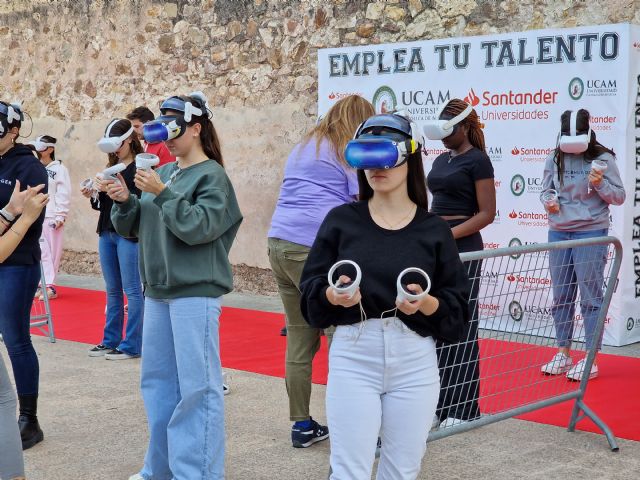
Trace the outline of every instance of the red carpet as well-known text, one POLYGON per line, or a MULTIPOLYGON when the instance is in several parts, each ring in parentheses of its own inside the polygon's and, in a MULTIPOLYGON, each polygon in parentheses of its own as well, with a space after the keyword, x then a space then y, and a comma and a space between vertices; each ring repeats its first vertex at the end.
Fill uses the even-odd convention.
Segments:
MULTIPOLYGON (((502 411, 512 405, 521 404, 561 392, 575 390, 575 384, 567 382, 563 377, 544 377, 539 374, 539 366, 529 366, 531 358, 551 358, 555 349, 534 346, 525 352, 521 344, 494 340, 481 340, 481 410, 486 413, 502 411), (510 374, 505 371, 505 358, 509 363, 510 374), (540 381, 534 389, 529 386, 540 381), (528 387, 523 389, 523 381, 528 387)), ((284 356, 287 338, 279 336, 279 330, 284 324, 284 316, 280 314, 224 307, 221 322, 221 340, 222 362, 224 367, 280 377, 284 377, 284 356)), ((598 361, 601 377, 590 381, 585 402, 613 431, 617 437, 640 442, 640 359, 613 355, 601 354, 598 361)), ((101 341, 104 324, 105 292, 59 287, 60 298, 51 301, 56 338, 97 345, 101 341)), ((566 402, 517 417, 533 422, 567 427, 574 402, 566 402)), ((326 384, 327 368, 326 345, 323 338, 322 347, 314 362, 313 379, 315 383, 326 384)), ((576 427, 581 430, 600 433, 591 421, 583 420, 576 427)))

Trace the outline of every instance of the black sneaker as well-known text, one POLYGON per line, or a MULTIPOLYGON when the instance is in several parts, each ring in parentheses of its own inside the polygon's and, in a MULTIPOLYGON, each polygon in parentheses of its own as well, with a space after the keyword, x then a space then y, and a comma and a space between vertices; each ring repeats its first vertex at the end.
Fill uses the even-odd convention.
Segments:
POLYGON ((293 447, 298 448, 306 448, 317 442, 327 439, 329 436, 329 431, 327 426, 323 426, 319 424, 311 418, 310 419, 311 424, 309 427, 304 429, 295 425, 293 425, 291 434, 293 447))
POLYGON ((88 351, 88 355, 91 357, 96 357, 103 356, 107 353, 112 351, 112 348, 106 346, 102 344, 98 344, 98 345, 88 351))
POLYGON ((105 354, 105 359, 110 360, 121 360, 132 359, 140 357, 140 355, 137 355, 129 354, 120 350, 116 349, 110 351, 105 354))

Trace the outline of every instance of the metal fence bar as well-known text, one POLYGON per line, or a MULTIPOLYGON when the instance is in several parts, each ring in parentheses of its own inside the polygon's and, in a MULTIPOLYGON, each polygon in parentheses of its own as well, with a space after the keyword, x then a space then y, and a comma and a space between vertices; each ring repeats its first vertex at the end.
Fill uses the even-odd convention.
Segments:
MULTIPOLYGON (((470 272, 470 281, 480 283, 480 293, 469 301, 478 303, 477 321, 485 321, 485 327, 479 330, 480 356, 480 374, 477 398, 458 399, 458 407, 474 402, 480 403, 481 417, 430 432, 429 442, 563 402, 574 401, 573 411, 568 423, 568 430, 573 431, 577 423, 585 417, 590 418, 605 434, 612 450, 618 449, 615 437, 609 428, 584 402, 589 376, 604 330, 605 321, 620 269, 622 257, 622 245, 616 237, 608 236, 594 238, 508 247, 499 249, 461 253, 461 260, 470 266, 477 261, 482 261, 482 272, 470 272), (543 359, 556 350, 556 339, 552 332, 554 322, 557 328, 573 330, 571 348, 574 355, 581 358, 580 349, 584 351, 584 368, 579 382, 568 381, 563 375, 545 375, 541 370, 547 362, 543 359), (605 271, 603 285, 598 285, 598 275, 589 278, 592 290, 598 294, 593 298, 583 297, 580 291, 588 289, 576 279, 576 269, 597 272, 593 262, 605 260, 597 255, 606 255, 605 271), (585 330, 585 343, 589 337, 592 344, 590 348, 582 347, 575 340, 583 331, 575 325, 577 304, 584 324, 592 319, 595 308, 599 308, 593 337, 585 330), (563 303, 561 294, 553 303, 552 288, 570 291, 576 299, 563 303), (554 261, 556 272, 555 285, 551 280, 551 270, 547 260, 551 255, 562 260, 561 265, 554 261), (560 317, 563 311, 570 315, 564 324, 557 320, 550 322, 550 318, 560 317), (571 249, 571 259, 566 261, 567 249, 571 249)), ((473 360, 458 365, 458 375, 452 385, 446 385, 452 389, 465 387, 474 380, 464 380, 473 360)), ((475 339, 469 338, 454 346, 459 352, 474 348, 475 339)), ((456 356, 450 347, 447 351, 452 358, 456 356)))
POLYGON ((50 343, 55 343, 55 338, 53 322, 44 273, 42 265, 40 263, 40 268, 41 278, 40 283, 43 300, 34 299, 33 301, 30 318, 30 328, 37 328, 40 332, 49 337, 50 343))

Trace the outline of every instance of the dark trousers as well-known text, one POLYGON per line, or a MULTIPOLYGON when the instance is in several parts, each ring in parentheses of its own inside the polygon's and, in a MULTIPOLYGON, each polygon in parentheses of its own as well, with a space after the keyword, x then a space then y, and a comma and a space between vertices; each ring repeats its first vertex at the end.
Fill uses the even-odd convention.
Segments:
MULTIPOLYGON (((449 417, 453 417, 462 420, 471 420, 480 416, 478 401, 479 393, 479 364, 478 331, 478 312, 477 299, 479 292, 479 284, 482 261, 471 261, 464 264, 469 276, 471 284, 471 293, 469 305, 471 321, 465 325, 463 340, 456 344, 450 344, 440 341, 436 342, 438 360, 441 382, 441 389, 436 414, 441 421, 449 417)), ((469 236, 457 239, 456 242, 460 253, 479 250, 483 250, 483 241, 479 232, 469 236)), ((449 222, 452 227, 461 222, 449 222)))
POLYGON ((40 267, 38 263, 31 265, 0 265, 0 284, 2 291, 0 298, 0 332, 3 337, 12 365, 18 395, 38 395, 39 365, 37 356, 31 341, 30 332, 30 313, 33 300, 40 278, 40 267))

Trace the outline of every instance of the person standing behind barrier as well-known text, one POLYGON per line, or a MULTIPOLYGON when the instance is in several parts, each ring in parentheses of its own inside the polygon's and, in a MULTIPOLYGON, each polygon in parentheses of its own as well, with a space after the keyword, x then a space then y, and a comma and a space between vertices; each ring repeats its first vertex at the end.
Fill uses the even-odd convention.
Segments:
MULTIPOLYGON (((464 100, 452 99, 445 106, 440 115, 439 120, 450 120, 458 117, 459 121, 449 129, 438 135, 431 135, 440 138, 448 151, 436 157, 427 178, 427 185, 433 196, 433 200, 430 211, 447 221, 450 226, 459 251, 466 252, 483 250, 483 241, 480 231, 495 220, 496 198, 493 167, 486 153, 484 135, 477 113, 464 100)), ((470 306, 472 320, 466 325, 462 343, 453 345, 437 341, 441 381, 441 392, 434 426, 440 421, 443 428, 480 417, 478 401, 479 392, 478 303, 479 283, 482 261, 465 262, 472 284, 470 306)), ((424 130, 428 137, 430 131, 424 130)))
MULTIPOLYGON (((609 205, 621 205, 625 199, 625 192, 613 151, 599 143, 589 124, 590 114, 586 109, 575 111, 566 110, 561 116, 561 128, 558 144, 545 162, 541 200, 545 194, 555 190, 557 203, 542 203, 548 214, 549 229, 548 241, 553 242, 607 236, 609 227, 609 205), (605 170, 595 168, 595 161, 604 161, 605 170)), ((559 350, 550 362, 542 366, 542 372, 551 375, 566 374, 568 379, 580 381, 584 372, 586 362, 582 359, 574 365, 569 353, 574 332, 575 303, 579 287, 587 351, 594 347, 600 349, 602 339, 594 336, 602 303, 605 267, 607 254, 607 244, 587 247, 549 251, 549 264, 553 295, 552 313, 559 350)), ((594 361, 588 378, 598 377, 598 367, 594 361)))
MULTIPOLYGON (((104 356, 107 360, 121 360, 139 357, 141 353, 144 303, 138 264, 138 241, 135 235, 121 236, 115 230, 110 217, 113 202, 107 194, 107 182, 98 175, 94 180, 94 187, 98 192, 97 199, 90 189, 83 187, 82 194, 90 199, 92 208, 100 212, 97 229, 99 237, 99 256, 107 293, 107 303, 105 327, 102 342, 89 350, 88 355, 92 357, 104 356), (125 333, 123 338, 124 312, 123 290, 127 297, 128 313, 125 333)), ((122 175, 127 186, 135 195, 140 195, 140 190, 134 185, 134 177, 136 170, 134 156, 143 151, 140 143, 129 120, 117 119, 110 122, 105 131, 105 135, 98 143, 99 148, 108 155, 107 167, 112 167, 119 163, 125 165, 122 175)))
POLYGON ((312 361, 320 346, 321 329, 310 327, 303 317, 300 308, 300 278, 305 261, 321 223, 329 210, 336 206, 356 200, 358 187, 356 171, 347 165, 344 159, 344 149, 360 123, 375 113, 372 105, 362 97, 353 95, 339 100, 313 129, 293 149, 286 163, 284 177, 268 236, 268 251, 269 259, 286 315, 287 340, 285 381, 288 395, 290 420, 295 422, 292 427, 291 438, 294 447, 304 448, 329 437, 328 429, 311 418, 309 409, 312 384, 312 361))
POLYGON ((177 160, 169 151, 165 144, 163 142, 157 143, 149 143, 144 141, 143 132, 143 128, 144 124, 154 120, 155 116, 151 110, 145 106, 139 106, 132 110, 126 117, 132 124, 135 132, 142 144, 145 152, 157 155, 160 159, 158 167, 177 160))
MULTIPOLYGON (((329 373, 326 397, 327 416, 331 433, 331 480, 362 480, 371 478, 378 433, 383 432, 377 479, 415 479, 419 474, 429 429, 438 401, 439 379, 434 337, 451 342, 458 341, 468 318, 468 281, 451 232, 446 222, 427 211, 427 195, 417 127, 406 116, 387 114, 373 116, 365 121, 356 133, 356 140, 349 142, 345 156, 352 165, 358 166, 359 201, 334 208, 325 218, 309 253, 301 278, 302 313, 313 328, 337 326, 329 353, 329 373), (396 300, 399 273, 410 266, 424 270, 432 280, 429 292, 413 302, 396 300), (361 282, 353 294, 339 293, 328 281, 327 274, 337 260, 353 260, 362 270, 361 282)), ((419 295, 427 285, 407 275, 405 289, 419 295)), ((353 279, 339 271, 341 283, 348 283, 353 279)))
MULTIPOLYGON (((15 420, 16 398, 2 355, 0 355, 0 479, 24 480, 24 464, 20 432, 15 420)), ((13 193, 6 207, 10 211, 9 215, 19 216, 18 220, 12 224, 4 220, 6 213, 0 213, 0 264, 4 262, 20 243, 29 227, 39 218, 48 200, 48 195, 38 193, 45 185, 20 191, 20 182, 16 181, 13 193)))
MULTIPOLYGON (((18 421, 24 450, 30 448, 44 439, 37 417, 37 407, 39 391, 39 361, 30 337, 30 314, 34 296, 41 278, 40 269, 41 252, 39 244, 45 212, 24 232, 24 236, 15 250, 0 266, 0 285, 2 289, 0 297, 0 328, 12 365, 20 405, 18 421)), ((24 117, 21 106, 0 102, 0 205, 7 204, 18 180, 24 188, 48 183, 48 178, 45 168, 35 157, 31 149, 21 143, 16 143, 24 117)), ((0 214, 7 223, 15 222, 16 213, 5 209, 0 214)), ((47 193, 46 185, 41 192, 47 193)))
MULTIPOLYGON (((57 139, 48 135, 44 135, 31 142, 41 162, 45 167, 49 178, 48 189, 50 200, 46 207, 44 224, 40 244, 43 268, 48 299, 55 299, 58 295, 55 285, 63 250, 63 235, 65 222, 69 213, 71 189, 69 173, 67 169, 60 160, 55 158, 55 147, 57 139)), ((38 298, 43 301, 44 295, 39 292, 38 298)))
POLYGON ((218 330, 222 296, 233 289, 232 271, 228 255, 242 219, 232 184, 226 174, 217 133, 210 119, 211 113, 203 94, 196 92, 186 96, 173 96, 164 101, 160 109, 162 114, 156 121, 146 125, 144 131, 147 142, 164 141, 177 160, 154 171, 137 170, 135 182, 143 193, 140 200, 125 187, 111 181, 108 193, 116 203, 111 214, 116 230, 124 236, 137 235, 140 240, 140 268, 145 289, 145 322, 141 371, 141 388, 148 419, 150 439, 142 470, 130 479, 224 479, 224 404, 218 330))

